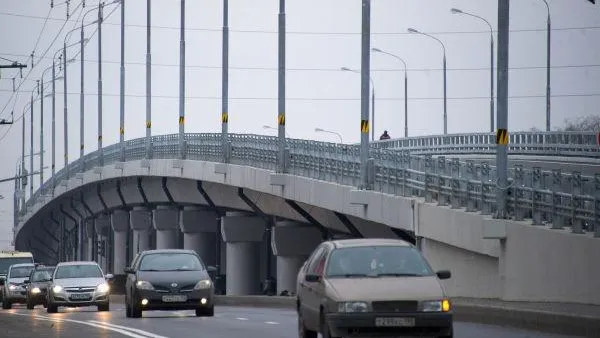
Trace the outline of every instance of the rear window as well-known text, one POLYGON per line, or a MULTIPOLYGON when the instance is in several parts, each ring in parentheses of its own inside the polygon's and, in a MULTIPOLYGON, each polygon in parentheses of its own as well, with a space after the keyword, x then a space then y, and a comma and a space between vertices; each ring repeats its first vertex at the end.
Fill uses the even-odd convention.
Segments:
POLYGON ((369 246, 367 247, 356 247, 340 248, 333 251, 330 256, 326 272, 327 277, 364 276, 374 277, 382 275, 396 276, 430 276, 434 274, 431 268, 419 251, 415 247, 399 246, 369 246))

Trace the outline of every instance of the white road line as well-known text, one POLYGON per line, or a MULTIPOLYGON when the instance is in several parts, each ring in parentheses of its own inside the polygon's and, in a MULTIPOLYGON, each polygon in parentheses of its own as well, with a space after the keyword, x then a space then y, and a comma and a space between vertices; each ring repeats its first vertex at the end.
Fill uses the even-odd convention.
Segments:
MULTIPOLYGON (((54 322, 67 322, 76 323, 112 331, 116 332, 129 337, 136 338, 147 338, 151 337, 156 338, 160 337, 163 338, 167 338, 169 337, 156 336, 152 333, 140 330, 136 330, 139 334, 106 325, 95 324, 95 323, 76 320, 70 319, 56 318, 37 315, 32 316, 27 314, 17 313, 12 313, 10 314, 29 317, 36 319, 54 322)), ((132 330, 131 328, 127 328, 127 330, 132 330)))
POLYGON ((263 323, 266 323, 264 324, 272 325, 276 325, 280 324, 277 322, 268 321, 263 323))
POLYGON ((235 319, 242 321, 246 321, 249 319, 247 318, 239 317, 235 319))
POLYGON ((94 320, 88 320, 87 322, 96 324, 106 326, 113 328, 126 330, 143 335, 144 335, 151 338, 167 338, 169 337, 162 336, 138 329, 128 327, 109 323, 107 322, 98 321, 94 320))

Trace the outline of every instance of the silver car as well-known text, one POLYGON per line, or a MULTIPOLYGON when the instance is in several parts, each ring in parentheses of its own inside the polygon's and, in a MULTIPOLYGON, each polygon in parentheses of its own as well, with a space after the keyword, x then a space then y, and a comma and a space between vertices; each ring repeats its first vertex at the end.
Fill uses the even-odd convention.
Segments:
POLYGON ((29 279, 29 276, 35 265, 31 263, 24 263, 20 264, 14 264, 10 266, 8 270, 2 297, 3 300, 2 305, 2 309, 11 309, 12 304, 18 303, 25 304, 27 292, 25 281, 29 279))
POLYGON ((97 306, 99 311, 109 311, 109 284, 106 282, 114 277, 110 274, 104 275, 99 265, 95 262, 67 262, 57 264, 47 295, 47 313, 56 313, 59 307, 74 307, 97 306))

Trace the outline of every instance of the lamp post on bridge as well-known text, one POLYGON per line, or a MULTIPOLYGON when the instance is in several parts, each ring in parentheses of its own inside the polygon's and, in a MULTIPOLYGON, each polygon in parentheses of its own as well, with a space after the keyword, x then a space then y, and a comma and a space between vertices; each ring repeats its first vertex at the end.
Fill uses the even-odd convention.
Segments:
POLYGON ((278 26, 278 120, 278 141, 279 147, 278 172, 283 173, 287 173, 286 160, 286 130, 285 126, 286 118, 286 85, 285 81, 286 59, 286 23, 285 0, 280 0, 279 3, 278 26))
POLYGON ((181 5, 180 42, 180 75, 179 98, 179 145, 180 159, 185 159, 186 156, 185 151, 185 86, 185 0, 181 0, 181 5))
POLYGON ((404 68, 404 102, 405 128, 405 138, 408 137, 408 88, 407 67, 406 62, 400 57, 396 55, 382 50, 378 48, 372 48, 371 50, 374 52, 379 53, 393 57, 398 60, 403 64, 404 68))
POLYGON ((335 135, 339 138, 340 142, 340 144, 343 144, 343 139, 341 134, 337 132, 324 129, 320 128, 315 128, 314 131, 317 132, 327 133, 335 135))
MULTIPOLYGON (((371 32, 370 28, 371 20, 371 0, 362 0, 361 31, 361 127, 360 161, 361 163, 361 180, 360 189, 368 190, 372 190, 374 183, 372 179, 373 175, 369 175, 374 171, 373 160, 369 158, 369 85, 372 80, 370 76, 370 40, 371 32)), ((375 101, 374 98, 374 87, 373 90, 373 106, 375 101)))
MULTIPOLYGON (((508 121, 508 86, 509 46, 509 14, 510 0, 498 0, 498 54, 497 79, 498 83, 497 88, 497 127, 499 131, 504 130, 508 133, 507 129, 508 121)), ((496 188, 497 196, 497 207, 496 218, 503 219, 508 218, 507 205, 508 173, 508 159, 507 144, 503 144, 499 141, 499 137, 496 137, 497 148, 496 159, 497 171, 498 179, 496 188)))
MULTIPOLYGON (((42 154, 45 152, 44 149, 44 99, 47 97, 52 97, 52 118, 53 148, 54 146, 54 116, 55 94, 55 82, 64 78, 61 76, 56 77, 55 70, 54 59, 53 64, 42 72, 41 79, 42 85, 40 89, 40 95, 41 99, 40 104, 40 151, 42 154), (44 78, 47 71, 52 70, 52 80, 48 82, 52 83, 52 94, 44 94, 44 89, 45 85, 44 78)), ((44 181, 43 164, 43 155, 40 158, 40 188, 44 187, 43 186, 44 181)), ((54 169, 54 157, 52 161, 54 169)), ((54 176, 54 171, 52 171, 52 176, 54 176)), ((53 149, 53 155, 54 153, 54 147, 53 149)))
MULTIPOLYGON (((371 97, 371 129, 371 141, 374 141, 375 125, 375 85, 373 80, 369 72, 368 77, 372 88, 371 97)), ((359 74, 361 74, 361 72, 347 67, 341 67, 340 70, 343 71, 351 72, 359 74)))
POLYGON ((492 26, 489 21, 482 17, 456 8, 453 8, 450 10, 452 14, 461 14, 473 17, 482 21, 486 23, 489 28, 490 32, 490 53, 491 57, 490 72, 490 132, 493 133, 494 131, 494 43, 493 30, 492 26))
POLYGON ((548 133, 551 129, 551 85, 550 81, 551 73, 551 17, 550 8, 547 0, 540 0, 543 1, 547 9, 547 44, 546 73, 546 130, 548 133))
MULTIPOLYGON (((273 130, 278 131, 278 128, 273 127, 268 125, 263 125, 262 128, 265 129, 273 130)), ((285 137, 290 138, 289 132, 288 134, 286 130, 285 135, 285 137)))
POLYGON ((413 28, 409 28, 407 32, 411 33, 423 35, 431 38, 435 40, 442 46, 443 52, 443 127, 444 135, 448 134, 447 133, 447 80, 446 57, 446 48, 444 44, 441 40, 434 36, 426 33, 421 32, 413 28))
POLYGON ((221 117, 222 127, 222 141, 223 163, 230 163, 230 150, 228 134, 228 100, 229 58, 229 37, 228 14, 228 0, 223 0, 223 17, 222 40, 222 113, 221 117))

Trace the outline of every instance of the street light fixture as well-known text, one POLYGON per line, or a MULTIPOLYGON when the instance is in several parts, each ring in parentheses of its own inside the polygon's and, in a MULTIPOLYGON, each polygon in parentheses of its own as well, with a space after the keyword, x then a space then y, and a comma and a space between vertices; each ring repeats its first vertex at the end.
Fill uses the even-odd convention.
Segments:
MULTIPOLYGON (((371 140, 374 141, 375 125, 375 85, 373 80, 371 76, 369 74, 369 78, 371 85, 372 89, 371 110, 371 140)), ((351 72, 359 74, 361 74, 361 72, 347 67, 341 67, 340 70, 343 71, 351 72)))
MULTIPOLYGON (((276 130, 278 131, 280 129, 267 125, 262 125, 263 129, 276 130)), ((290 138, 290 136, 287 132, 287 130, 285 133, 286 137, 290 138)))
POLYGON ((318 127, 313 130, 316 132, 320 132, 333 134, 338 136, 340 140, 340 144, 343 144, 343 139, 341 134, 337 132, 333 131, 327 130, 320 128, 319 129, 318 127))
POLYGON ((377 53, 381 53, 386 55, 391 56, 402 62, 402 63, 404 67, 404 99, 405 103, 404 107, 405 123, 405 137, 408 137, 408 87, 407 70, 407 66, 405 60, 400 57, 396 55, 382 50, 378 48, 372 48, 372 51, 377 53))
POLYGON ((408 28, 407 32, 415 34, 420 34, 431 38, 437 41, 442 46, 443 52, 443 91, 444 99, 443 97, 444 103, 443 101, 444 110, 443 114, 444 134, 445 136, 447 133, 447 94, 446 96, 447 90, 447 82, 446 59, 446 50, 445 46, 441 40, 432 35, 425 33, 419 31, 413 28, 408 28))
POLYGON ((484 22, 488 25, 490 32, 490 42, 491 40, 490 49, 491 58, 490 71, 490 132, 493 133, 494 131, 494 44, 493 29, 489 21, 477 15, 467 12, 461 10, 456 8, 451 8, 451 14, 461 14, 473 17, 478 19, 484 22))

